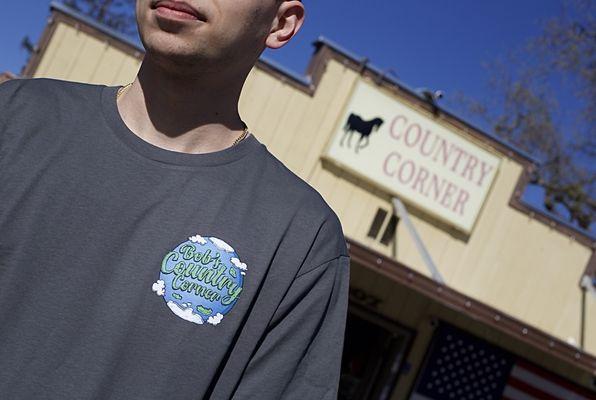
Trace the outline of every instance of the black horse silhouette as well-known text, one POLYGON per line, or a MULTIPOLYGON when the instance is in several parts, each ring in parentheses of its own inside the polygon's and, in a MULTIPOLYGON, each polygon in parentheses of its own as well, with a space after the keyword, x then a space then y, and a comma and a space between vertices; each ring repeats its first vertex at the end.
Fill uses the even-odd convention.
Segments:
POLYGON ((361 135, 355 147, 355 152, 358 153, 358 150, 365 147, 369 144, 369 136, 373 131, 377 131, 384 122, 381 118, 378 117, 368 121, 364 121, 361 117, 351 112, 343 128, 344 134, 340 141, 340 146, 343 146, 344 139, 348 135, 348 147, 351 147, 350 143, 353 131, 357 131, 361 135), (365 138, 366 140, 365 144, 361 145, 361 144, 365 138))

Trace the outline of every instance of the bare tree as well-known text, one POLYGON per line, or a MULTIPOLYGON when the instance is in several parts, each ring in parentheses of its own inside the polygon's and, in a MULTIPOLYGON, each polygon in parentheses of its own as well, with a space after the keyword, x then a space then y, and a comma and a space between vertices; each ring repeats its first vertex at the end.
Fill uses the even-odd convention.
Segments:
POLYGON ((531 183, 543 187, 545 192, 544 207, 584 229, 589 229, 596 216, 595 186, 596 176, 596 135, 595 131, 596 105, 596 43, 595 2, 591 0, 566 0, 560 15, 545 22, 540 36, 530 39, 520 47, 509 52, 505 57, 485 64, 490 74, 489 86, 494 95, 489 100, 477 101, 458 93, 454 98, 457 107, 464 107, 468 113, 481 118, 501 137, 543 161, 532 177, 531 183))
POLYGON ((63 0, 65 4, 101 23, 127 35, 134 35, 136 32, 136 24, 134 10, 135 4, 135 0, 63 0))

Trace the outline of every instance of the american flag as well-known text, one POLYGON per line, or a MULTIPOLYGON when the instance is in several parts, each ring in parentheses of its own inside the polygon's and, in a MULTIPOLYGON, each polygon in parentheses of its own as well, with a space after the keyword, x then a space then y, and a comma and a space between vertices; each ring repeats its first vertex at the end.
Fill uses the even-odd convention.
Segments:
POLYGON ((580 387, 558 376, 528 362, 502 349, 446 323, 442 322, 438 327, 414 388, 410 396, 410 400, 563 400, 596 400, 596 394, 580 387))

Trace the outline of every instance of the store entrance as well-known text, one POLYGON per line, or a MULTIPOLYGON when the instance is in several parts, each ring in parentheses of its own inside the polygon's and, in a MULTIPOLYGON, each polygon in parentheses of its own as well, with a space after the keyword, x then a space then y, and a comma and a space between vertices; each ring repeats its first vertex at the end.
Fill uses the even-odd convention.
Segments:
POLYGON ((399 327, 381 321, 379 317, 372 314, 357 304, 350 304, 347 318, 338 399, 343 400, 362 400, 366 399, 383 400, 389 399, 390 395, 394 388, 400 367, 405 357, 405 353, 411 338, 411 333, 399 327))

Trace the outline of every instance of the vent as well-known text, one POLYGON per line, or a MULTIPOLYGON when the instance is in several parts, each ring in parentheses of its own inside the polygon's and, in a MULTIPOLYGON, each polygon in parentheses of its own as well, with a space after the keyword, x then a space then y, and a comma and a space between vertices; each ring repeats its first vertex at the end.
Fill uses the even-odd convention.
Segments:
POLYGON ((369 231, 367 235, 369 237, 376 238, 385 219, 387 214, 387 211, 379 207, 370 227, 369 231))
POLYGON ((395 233, 397 225, 399 218, 393 214, 392 214, 387 225, 383 234, 380 240, 381 244, 388 245, 391 241, 391 240, 395 238, 395 233))
POLYGON ((376 239, 379 235, 379 234, 384 224, 385 227, 379 239, 380 243, 388 245, 395 236, 396 228, 399 221, 399 218, 392 213, 387 219, 389 212, 382 208, 378 208, 376 213, 374 217, 369 230, 367 236, 376 239), (385 222, 388 218, 388 222, 385 224, 385 222))

